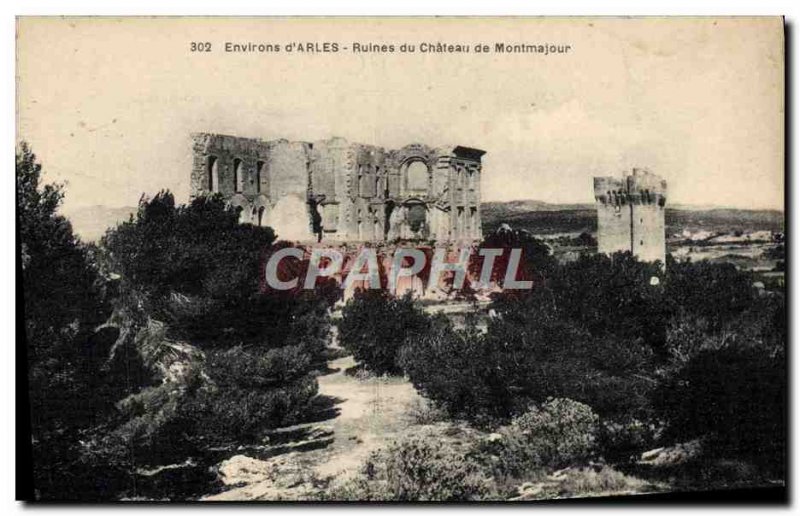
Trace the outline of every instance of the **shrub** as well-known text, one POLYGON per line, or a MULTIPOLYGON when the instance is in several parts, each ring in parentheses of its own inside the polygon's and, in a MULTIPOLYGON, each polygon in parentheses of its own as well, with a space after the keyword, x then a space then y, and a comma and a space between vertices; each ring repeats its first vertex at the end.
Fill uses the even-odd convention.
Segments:
POLYGON ((475 419, 484 416, 495 417, 508 415, 514 409, 508 405, 519 401, 509 393, 509 385, 514 380, 512 376, 500 377, 502 371, 492 359, 492 351, 482 335, 471 329, 457 330, 445 319, 438 319, 429 331, 408 342, 402 349, 400 355, 400 364, 417 390, 423 395, 452 415, 475 419))
POLYGON ((666 349, 669 360, 673 365, 684 364, 702 350, 715 347, 718 341, 710 333, 706 319, 685 315, 674 317, 668 326, 667 331, 666 349))
POLYGON ((629 341, 641 341, 655 351, 664 345, 666 324, 670 315, 670 307, 664 294, 665 274, 657 264, 638 261, 631 253, 617 253, 610 257, 603 254, 581 255, 578 259, 559 268, 548 278, 547 289, 560 319, 571 321, 597 339, 612 336, 617 339, 629 341), (652 278, 658 278, 659 282, 655 285, 652 278))
POLYGON ((666 300, 673 305, 675 314, 685 314, 703 318, 707 321, 710 331, 717 332, 727 323, 733 321, 754 303, 755 298, 752 274, 740 271, 732 264, 724 263, 696 262, 679 262, 669 261, 668 266, 668 280, 665 285, 666 300))
POLYGON ((118 402, 121 422, 108 431, 99 431, 88 445, 84 455, 84 460, 94 463, 120 467, 131 472, 141 465, 167 463, 179 460, 187 454, 196 451, 186 437, 193 433, 181 418, 180 407, 187 401, 189 394, 186 390, 172 383, 167 382, 160 385, 146 388, 118 402))
POLYGON ((447 412, 443 410, 431 401, 421 397, 415 397, 409 407, 408 412, 410 418, 415 424, 422 425, 428 425, 446 421, 449 419, 447 412))
POLYGON ((325 347, 329 325, 326 312, 331 300, 323 296, 308 295, 304 296, 270 295, 261 291, 263 259, 276 242, 272 228, 239 223, 237 209, 226 205, 220 195, 198 198, 186 205, 176 205, 173 194, 163 190, 151 199, 141 198, 136 216, 107 232, 101 241, 102 257, 107 270, 121 275, 127 289, 139 291, 148 297, 151 317, 168 323, 170 337, 206 347, 228 347, 239 344, 256 344, 266 347, 279 347, 300 342, 287 342, 288 338, 303 339, 310 352, 318 353, 325 347))
POLYGON ((396 374, 402 372, 398 362, 398 352, 407 339, 420 338, 430 328, 430 318, 415 304, 410 295, 400 298, 396 298, 382 290, 366 290, 357 292, 353 298, 344 306, 339 327, 339 338, 342 346, 353 354, 355 358, 371 371, 378 374, 396 374))
POLYGON ((750 346, 742 342, 734 342, 714 349, 701 350, 693 357, 666 377, 654 394, 654 405, 658 413, 667 423, 667 436, 674 440, 683 441, 708 436, 710 452, 724 457, 746 457, 777 470, 782 469, 785 446, 785 416, 786 368, 784 353, 771 355, 759 346, 750 346))
POLYGON ((640 492, 653 487, 646 482, 638 478, 626 475, 608 466, 604 465, 598 469, 592 468, 584 468, 568 471, 558 487, 558 495, 568 497, 603 494, 604 495, 619 494, 625 492, 640 492))
POLYGON ((781 295, 753 300, 748 309, 740 313, 736 319, 724 323, 720 332, 714 332, 705 319, 682 319, 671 332, 670 345, 672 358, 659 377, 659 385, 652 395, 654 411, 667 425, 665 437, 674 440, 688 440, 703 437, 711 455, 752 460, 777 473, 783 468, 785 444, 786 334, 785 304, 781 295))
POLYGON ((490 323, 486 335, 469 325, 463 330, 457 330, 447 324, 435 324, 429 332, 408 343, 401 353, 401 364, 414 385, 425 396, 438 404, 452 414, 475 420, 484 418, 505 419, 521 414, 531 403, 541 403, 550 397, 564 397, 587 403, 603 416, 645 412, 652 383, 646 375, 651 366, 652 353, 647 345, 641 342, 610 337, 595 339, 569 321, 562 321, 547 302, 535 296, 516 302, 517 311, 509 311, 490 323))
POLYGON ((468 501, 485 499, 491 496, 494 490, 493 481, 481 472, 479 465, 465 454, 440 440, 422 436, 414 436, 396 442, 384 449, 374 453, 367 459, 358 475, 333 488, 327 496, 333 500, 374 501, 468 501))
POLYGON ((269 350, 265 353, 258 351, 248 351, 238 347, 225 351, 216 351, 209 353, 205 369, 210 381, 196 392, 181 408, 182 418, 191 424, 195 436, 199 439, 216 443, 255 441, 267 430, 297 423, 308 410, 312 400, 319 390, 316 379, 309 374, 310 362, 309 356, 298 346, 288 346, 269 350))
POLYGON ((297 423, 308 410, 318 388, 316 379, 309 374, 310 358, 296 345, 266 351, 246 350, 241 347, 208 352, 204 363, 190 363, 182 376, 145 389, 122 400, 118 405, 122 422, 106 435, 101 434, 91 447, 90 454, 103 457, 107 463, 134 466, 162 464, 182 460, 206 447, 236 443, 257 442, 264 432, 270 429, 297 423))
POLYGON ((530 410, 513 420, 511 424, 499 430, 500 439, 486 441, 482 452, 499 457, 494 467, 500 476, 520 478, 544 470, 551 470, 585 462, 594 454, 599 418, 587 405, 567 399, 552 399, 539 406, 533 406, 530 410))
POLYGON ((663 432, 663 423, 645 420, 645 421, 630 417, 616 420, 603 420, 599 426, 597 442, 599 452, 606 461, 615 463, 624 462, 629 462, 637 460, 643 452, 656 447, 663 432))

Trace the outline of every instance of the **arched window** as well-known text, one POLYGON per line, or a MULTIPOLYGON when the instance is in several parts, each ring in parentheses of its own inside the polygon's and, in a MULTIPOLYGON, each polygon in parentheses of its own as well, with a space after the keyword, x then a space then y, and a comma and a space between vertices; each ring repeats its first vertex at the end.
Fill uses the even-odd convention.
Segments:
POLYGON ((242 160, 238 158, 234 158, 233 167, 234 191, 237 192, 243 192, 243 183, 242 164, 242 160))
POLYGON ((207 166, 208 188, 210 192, 215 193, 219 192, 218 158, 212 155, 208 157, 207 166))
POLYGON ((262 173, 264 165, 264 161, 259 160, 256 164, 256 192, 261 194, 262 182, 262 173))
POLYGON ((257 220, 258 226, 262 226, 263 224, 263 217, 265 210, 266 209, 262 206, 258 208, 257 220))
POLYGON ((421 161, 414 161, 407 166, 407 183, 409 191, 427 191, 428 187, 428 179, 429 173, 427 165, 421 161))

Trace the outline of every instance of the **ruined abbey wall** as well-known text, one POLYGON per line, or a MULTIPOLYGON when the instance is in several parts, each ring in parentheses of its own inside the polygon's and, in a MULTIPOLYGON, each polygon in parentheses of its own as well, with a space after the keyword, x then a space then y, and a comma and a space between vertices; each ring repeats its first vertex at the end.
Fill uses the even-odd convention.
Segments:
POLYGON ((598 252, 609 254, 619 251, 630 251, 641 260, 665 262, 665 209, 667 194, 666 181, 646 170, 634 168, 632 174, 621 177, 594 177, 594 189, 598 218, 598 252))
POLYGON ((480 200, 481 150, 461 146, 434 148, 417 144, 395 150, 355 143, 339 138, 315 142, 266 141, 222 135, 201 133, 193 135, 193 162, 191 191, 193 198, 218 192, 234 206, 241 208, 241 222, 273 226, 281 238, 295 240, 369 241, 377 242, 401 239, 416 240, 471 241, 481 238, 480 200))

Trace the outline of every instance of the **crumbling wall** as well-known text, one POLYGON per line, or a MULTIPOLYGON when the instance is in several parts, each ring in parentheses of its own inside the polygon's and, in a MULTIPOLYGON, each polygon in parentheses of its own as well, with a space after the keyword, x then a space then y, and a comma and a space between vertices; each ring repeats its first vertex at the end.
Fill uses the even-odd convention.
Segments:
POLYGON ((191 177, 191 191, 193 197, 211 193, 211 186, 209 165, 210 159, 215 159, 217 164, 219 192, 225 197, 229 197, 236 193, 236 183, 234 179, 234 160, 242 160, 239 169, 242 174, 242 193, 246 196, 252 196, 257 193, 258 187, 256 180, 258 163, 264 161, 269 154, 269 145, 265 142, 256 139, 242 138, 225 135, 202 133, 192 134, 193 146, 193 165, 191 177))
POLYGON ((231 205, 241 208, 241 222, 274 226, 279 234, 334 240, 382 241, 394 238, 449 240, 473 240, 481 237, 480 214, 480 161, 484 151, 462 147, 433 148, 415 143, 391 152, 376 146, 353 143, 337 138, 316 142, 266 141, 215 134, 199 133, 193 135, 192 198, 219 192, 231 205), (428 169, 412 189, 409 185, 409 166, 416 163, 428 169), (216 181, 211 180, 211 169, 216 173, 216 181), (238 182, 234 170, 240 170, 238 182), (307 230, 300 231, 301 224, 307 226, 307 230))

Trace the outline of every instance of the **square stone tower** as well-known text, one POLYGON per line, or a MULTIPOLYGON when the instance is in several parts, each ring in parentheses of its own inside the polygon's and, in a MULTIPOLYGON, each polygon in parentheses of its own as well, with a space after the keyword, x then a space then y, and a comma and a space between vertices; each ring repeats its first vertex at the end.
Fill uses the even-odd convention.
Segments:
POLYGON ((634 168, 631 174, 627 174, 622 177, 594 177, 594 189, 598 218, 598 252, 609 254, 619 251, 629 251, 643 261, 660 261, 665 264, 665 208, 667 196, 667 186, 666 181, 644 169, 634 168))

